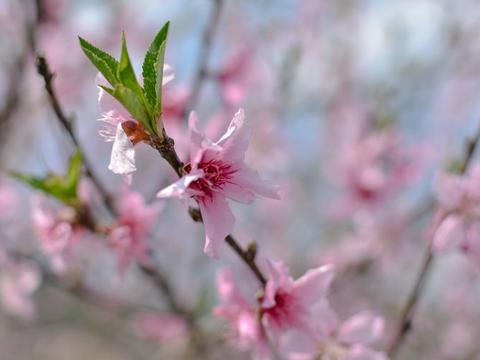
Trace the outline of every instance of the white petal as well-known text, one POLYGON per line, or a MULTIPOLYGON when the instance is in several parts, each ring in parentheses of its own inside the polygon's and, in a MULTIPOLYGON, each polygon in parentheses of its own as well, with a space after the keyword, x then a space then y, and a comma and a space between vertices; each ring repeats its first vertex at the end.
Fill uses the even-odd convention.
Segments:
POLYGON ((180 198, 184 197, 185 192, 189 185, 194 181, 199 179, 203 175, 203 171, 200 171, 186 175, 181 178, 174 183, 165 188, 157 193, 157 197, 161 198, 172 197, 180 197, 180 198))
POLYGON ((111 171, 117 174, 126 175, 130 174, 136 171, 135 160, 135 153, 133 145, 124 131, 121 124, 118 124, 114 143, 113 143, 110 163, 108 167, 111 171))

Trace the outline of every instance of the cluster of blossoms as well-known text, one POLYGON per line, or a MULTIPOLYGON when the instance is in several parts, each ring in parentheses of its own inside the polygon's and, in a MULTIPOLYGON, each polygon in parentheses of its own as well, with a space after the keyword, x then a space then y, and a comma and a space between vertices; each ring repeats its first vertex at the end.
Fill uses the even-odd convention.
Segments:
MULTIPOLYGON (((371 349, 372 343, 380 337, 383 327, 383 320, 367 311, 348 319, 344 324, 339 324, 327 298, 329 286, 333 278, 332 266, 324 266, 309 271, 297 281, 290 277, 288 269, 282 262, 270 262, 266 264, 268 277, 265 287, 255 301, 253 296, 245 298, 235 284, 232 271, 226 269, 219 274, 217 284, 221 305, 214 309, 214 313, 228 321, 235 337, 236 344, 241 348, 252 348, 257 359, 273 358, 272 349, 277 349, 289 359, 313 359, 319 357, 349 359, 386 359, 384 355, 371 349)), ((190 160, 183 168, 184 177, 157 193, 158 198, 177 197, 185 201, 187 205, 198 204, 205 227, 206 238, 204 252, 210 256, 217 257, 226 236, 233 232, 234 218, 226 199, 248 204, 258 196, 279 199, 277 187, 264 180, 245 164, 245 155, 252 131, 245 121, 244 111, 240 109, 234 116, 224 135, 218 141, 212 141, 198 129, 198 121, 195 113, 191 114, 189 120, 189 146, 190 160)), ((136 130, 140 125, 116 107, 104 109, 104 96, 101 92, 103 116, 101 120, 116 127, 116 136, 110 131, 100 132, 108 141, 114 141, 109 169, 120 174, 130 174, 136 170, 133 160, 133 145, 145 139, 136 130)), ((141 320, 145 331, 155 337, 165 337, 164 331, 158 333, 158 322, 165 324, 163 317, 158 321, 157 316, 149 316, 141 320)), ((145 248, 141 246, 136 248, 142 254, 145 248)), ((125 254, 131 253, 132 247, 127 247, 125 254)))
MULTIPOLYGON (((74 251, 77 244, 88 237, 96 237, 100 235, 106 238, 106 244, 118 255, 118 274, 123 274, 133 259, 142 264, 149 264, 147 237, 160 210, 159 204, 146 205, 142 197, 139 193, 123 189, 114 204, 117 215, 115 222, 104 228, 89 222, 89 218, 83 216, 90 216, 88 207, 93 202, 85 190, 79 192, 82 205, 76 208, 65 206, 58 210, 53 208, 48 205, 45 198, 38 198, 34 203, 32 214, 32 221, 40 242, 40 249, 50 259, 52 270, 58 274, 65 274, 75 261, 74 251)), ((78 188, 85 189, 85 182, 81 182, 78 188)))
POLYGON ((281 262, 273 262, 267 261, 268 280, 264 290, 258 295, 256 301, 251 300, 254 296, 246 297, 234 281, 233 273, 228 269, 221 271, 216 282, 222 304, 214 309, 215 313, 229 322, 235 344, 242 349, 253 349, 255 359, 273 359, 276 353, 280 353, 290 360, 338 359, 363 359, 378 360, 387 359, 384 354, 373 349, 372 345, 381 338, 383 330, 383 320, 369 311, 361 312, 340 324, 328 301, 328 291, 333 278, 333 267, 329 265, 323 266, 310 270, 297 280, 293 280, 287 267, 281 262))

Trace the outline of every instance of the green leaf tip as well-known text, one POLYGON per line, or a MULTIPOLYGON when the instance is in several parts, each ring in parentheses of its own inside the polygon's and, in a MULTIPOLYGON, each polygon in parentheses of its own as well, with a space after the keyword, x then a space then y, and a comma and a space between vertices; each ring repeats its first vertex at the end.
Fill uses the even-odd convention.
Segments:
POLYGON ((55 198, 68 205, 73 206, 79 203, 77 191, 78 184, 81 176, 82 158, 80 151, 77 150, 70 160, 67 172, 64 176, 50 173, 44 177, 39 177, 14 171, 9 172, 10 176, 23 182, 33 188, 41 191, 55 198))
POLYGON ((113 87, 118 81, 118 76, 117 76, 119 64, 118 61, 105 51, 101 50, 79 36, 80 45, 83 51, 92 63, 100 72, 113 87))
POLYGON ((80 46, 95 67, 101 72, 110 84, 111 88, 99 85, 103 89, 109 94, 117 99, 133 117, 143 125, 149 133, 161 136, 163 127, 161 120, 163 71, 166 44, 170 23, 168 20, 156 35, 145 55, 142 68, 143 87, 140 85, 131 62, 127 47, 125 32, 122 31, 120 60, 118 61, 109 54, 97 48, 79 36, 80 46))

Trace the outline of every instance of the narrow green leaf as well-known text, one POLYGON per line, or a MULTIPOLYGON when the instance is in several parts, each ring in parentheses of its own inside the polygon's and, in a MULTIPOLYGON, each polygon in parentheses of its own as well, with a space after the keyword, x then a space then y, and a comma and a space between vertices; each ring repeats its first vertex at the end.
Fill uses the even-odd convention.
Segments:
POLYGON ((124 86, 130 89, 137 94, 139 98, 143 98, 143 91, 137 79, 132 65, 130 59, 128 52, 125 37, 125 35, 122 31, 122 42, 121 55, 118 70, 118 77, 124 86))
POLYGON ((151 44, 145 56, 142 68, 142 72, 144 84, 144 91, 147 99, 153 108, 157 109, 159 108, 158 103, 161 102, 161 96, 163 72, 164 58, 166 43, 170 22, 167 22, 157 34, 151 44))
POLYGON ((133 90, 123 85, 117 85, 114 90, 112 95, 127 109, 134 119, 138 121, 150 132, 155 133, 155 130, 151 127, 150 118, 148 111, 145 107, 144 103, 133 90))
POLYGON ((162 95, 163 77, 164 59, 166 47, 166 40, 161 45, 158 52, 157 57, 155 64, 156 70, 156 84, 155 89, 157 96, 157 103, 155 109, 155 114, 157 115, 161 113, 162 107, 162 95))
POLYGON ((82 49, 86 55, 97 69, 101 72, 108 82, 114 87, 118 81, 117 74, 119 65, 118 61, 114 59, 111 55, 101 50, 94 46, 84 39, 79 36, 80 45, 82 49))
POLYGON ((11 172, 10 175, 15 178, 22 181, 33 188, 41 191, 49 195, 54 197, 63 202, 67 204, 73 202, 76 198, 76 188, 74 193, 66 190, 63 179, 60 176, 52 174, 49 175, 45 178, 41 178, 17 172, 11 172))
POLYGON ((65 183, 66 191, 76 196, 77 192, 77 188, 81 174, 82 161, 82 157, 81 153, 78 149, 75 153, 70 159, 69 165, 65 179, 65 183))

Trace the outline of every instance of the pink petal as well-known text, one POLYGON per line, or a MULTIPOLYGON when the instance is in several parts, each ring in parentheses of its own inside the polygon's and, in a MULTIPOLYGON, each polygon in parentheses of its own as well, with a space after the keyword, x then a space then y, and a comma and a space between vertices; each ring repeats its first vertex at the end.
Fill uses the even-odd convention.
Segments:
POLYGON ((238 333, 240 337, 246 339, 255 341, 259 336, 259 325, 258 321, 254 312, 246 311, 242 311, 239 316, 237 326, 238 324, 238 333))
POLYGON ((324 266, 309 270, 301 277, 294 282, 294 290, 295 296, 305 303, 313 303, 318 301, 322 298, 326 296, 329 287, 333 279, 333 267, 329 265, 324 266))
POLYGON ((187 194, 186 193, 188 186, 194 181, 198 180, 203 174, 203 173, 200 169, 195 172, 192 171, 190 174, 184 176, 175 182, 157 193, 157 197, 161 198, 172 197, 184 198, 187 194))
POLYGON ((248 147, 251 135, 251 128, 245 125, 245 117, 243 109, 240 108, 234 116, 226 132, 215 144, 223 147, 222 154, 223 159, 230 162, 240 161, 244 159, 246 151, 248 147))
POLYGON ((218 273, 217 278, 217 289, 221 302, 227 305, 241 306, 247 308, 248 305, 245 299, 240 293, 234 281, 233 274, 231 269, 223 269, 218 273))
POLYGON ((244 164, 240 164, 238 171, 234 175, 233 182, 238 186, 251 192, 257 195, 273 199, 281 199, 278 193, 279 189, 278 186, 272 184, 267 181, 260 178, 257 172, 251 169, 244 164))
POLYGON ((190 148, 190 159, 192 163, 192 167, 201 160, 203 150, 208 149, 213 149, 220 150, 220 148, 216 145, 201 132, 197 129, 198 122, 198 118, 195 112, 191 111, 189 118, 189 126, 190 148))
POLYGON ((204 250, 206 254, 212 257, 217 257, 219 248, 223 243, 225 238, 233 229, 235 220, 233 215, 226 200, 223 196, 213 192, 213 196, 211 200, 201 201, 199 204, 205 227, 206 242, 205 245, 204 250))
POLYGON ((265 295, 262 304, 262 306, 266 308, 270 308, 276 305, 275 297, 278 290, 281 289, 286 292, 290 291, 293 285, 293 281, 289 275, 289 271, 287 266, 283 262, 279 261, 271 261, 267 259, 267 276, 268 280, 265 289, 265 295))
POLYGON ((315 319, 315 330, 317 334, 320 338, 327 338, 335 336, 338 326, 338 319, 336 314, 331 308, 326 298, 322 298, 313 305, 310 312, 312 319, 315 319))
POLYGON ((351 345, 358 344, 369 345, 378 340, 382 334, 384 329, 384 322, 382 318, 368 311, 364 311, 355 315, 346 321, 341 327, 338 334, 338 339, 345 344, 351 345))
POLYGON ((135 153, 134 148, 126 133, 124 131, 121 124, 118 124, 114 143, 113 143, 111 156, 110 163, 108 167, 111 171, 117 174, 126 175, 130 174, 136 171, 135 160, 135 153))
POLYGON ((241 203, 251 203, 256 197, 254 192, 247 188, 245 188, 237 184, 233 183, 228 183, 224 185, 222 191, 221 189, 222 194, 228 198, 241 203))

